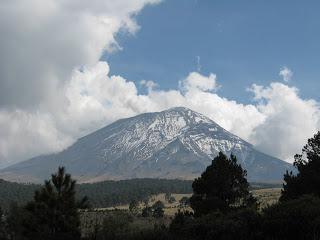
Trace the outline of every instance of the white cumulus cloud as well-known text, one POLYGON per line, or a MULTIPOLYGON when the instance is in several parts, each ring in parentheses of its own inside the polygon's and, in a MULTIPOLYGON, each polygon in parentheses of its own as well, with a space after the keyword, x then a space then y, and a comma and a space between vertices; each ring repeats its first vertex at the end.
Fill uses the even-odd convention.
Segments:
POLYGON ((258 101, 256 108, 265 116, 265 120, 253 130, 250 139, 259 149, 288 161, 292 161, 294 153, 299 153, 301 148, 306 144, 307 139, 313 136, 320 128, 320 108, 319 103, 314 100, 305 100, 298 96, 298 89, 276 82, 267 87, 253 85, 252 91, 255 95, 255 99, 258 101))
POLYGON ((298 95, 297 89, 280 83, 274 83, 266 87, 253 85, 251 90, 254 94, 255 104, 243 104, 224 98, 213 92, 207 91, 214 89, 216 82, 213 74, 206 76, 196 73, 190 73, 181 83, 181 88, 166 91, 160 90, 153 90, 143 95, 139 94, 135 84, 119 76, 110 76, 108 63, 99 61, 96 65, 78 70, 74 70, 71 79, 65 87, 64 95, 67 103, 54 112, 42 110, 35 112, 24 111, 12 112, 0 112, 0 127, 3 136, 7 136, 0 144, 0 149, 3 159, 21 160, 30 155, 61 150, 80 137, 118 119, 133 116, 144 112, 159 111, 176 106, 185 106, 206 115, 226 129, 255 144, 258 148, 267 153, 290 161, 294 153, 298 152, 306 141, 319 127, 319 104, 313 100, 303 100, 298 95), (213 80, 215 84, 207 84, 213 80))
POLYGON ((208 77, 204 76, 197 72, 191 72, 184 80, 180 82, 181 86, 186 90, 188 91, 192 89, 195 90, 206 91, 210 91, 217 90, 218 87, 217 82, 217 78, 215 74, 211 73, 210 74, 208 77))
MULTIPOLYGON (((139 28, 134 18, 144 6, 161 2, 157 0, 120 0, 114 1, 94 0, 90 1, 84 0, 12 0, 0 2, 0 29, 1 35, 0 48, 0 163, 12 162, 30 157, 36 154, 59 150, 78 135, 85 131, 87 125, 94 124, 88 114, 81 122, 90 122, 83 125, 77 134, 73 135, 76 130, 67 128, 67 123, 62 124, 63 120, 75 121, 80 119, 73 119, 67 114, 72 110, 78 110, 78 114, 90 104, 90 111, 97 111, 98 105, 87 98, 81 98, 80 106, 75 107, 75 104, 70 102, 70 95, 76 91, 70 89, 76 72, 80 69, 96 65, 104 52, 110 52, 121 49, 116 40, 116 34, 120 31, 134 34, 139 28)), ((84 86, 76 86, 83 89, 84 96, 87 91, 84 86)))
POLYGON ((13 108, 38 108, 41 103, 50 104, 63 103, 65 96, 58 94, 65 83, 69 81, 73 70, 79 67, 96 64, 105 51, 111 52, 120 48, 115 38, 118 31, 124 31, 133 34, 138 28, 134 16, 147 4, 154 4, 160 0, 118 0, 114 1, 96 0, 89 1, 85 0, 11 0, 9 1, 1 1, 0 12, 0 29, 1 33, 0 50, 0 107, 13 108))
POLYGON ((242 104, 218 95, 219 85, 215 74, 203 75, 197 72, 191 72, 182 79, 178 88, 164 91, 152 81, 141 81, 148 90, 146 94, 139 94, 135 83, 120 76, 111 75, 108 63, 99 60, 102 54, 120 49, 114 36, 120 31, 135 32, 139 28, 134 17, 147 4, 155 4, 157 0, 126 0, 111 1, 95 0, 91 1, 79 0, 12 0, 2 2, 0 9, 0 29, 2 33, 0 43, 0 114, 0 167, 41 154, 59 151, 73 143, 76 139, 102 127, 118 119, 133 116, 144 112, 159 111, 176 106, 185 106, 206 115, 226 129, 252 143, 265 152, 290 161, 294 153, 299 152, 306 141, 319 127, 319 103, 314 100, 302 99, 296 88, 280 83, 273 83, 268 86, 252 85, 251 90, 255 96, 252 104, 242 104))

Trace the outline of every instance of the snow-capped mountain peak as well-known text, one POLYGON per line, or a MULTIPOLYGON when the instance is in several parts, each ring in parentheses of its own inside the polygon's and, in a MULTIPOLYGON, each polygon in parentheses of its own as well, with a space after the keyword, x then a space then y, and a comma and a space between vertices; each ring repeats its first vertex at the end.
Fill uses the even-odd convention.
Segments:
POLYGON ((68 170, 79 179, 83 181, 98 181, 106 179, 138 178, 145 177, 170 178, 192 178, 198 176, 220 151, 229 154, 235 154, 242 166, 248 170, 249 180, 262 181, 280 180, 285 170, 290 168, 290 165, 280 160, 256 151, 251 144, 228 132, 206 116, 184 107, 176 107, 161 112, 147 113, 133 117, 119 120, 99 130, 80 139, 73 145, 60 153, 46 156, 40 156, 7 168, 0 171, 7 176, 31 176, 30 179, 42 179, 46 177, 60 165, 66 166, 68 170))

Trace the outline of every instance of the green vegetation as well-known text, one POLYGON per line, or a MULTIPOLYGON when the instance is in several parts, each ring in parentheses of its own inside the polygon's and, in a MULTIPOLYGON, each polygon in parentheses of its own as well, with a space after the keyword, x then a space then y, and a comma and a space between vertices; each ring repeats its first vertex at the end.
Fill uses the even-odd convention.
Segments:
POLYGON ((192 191, 191 185, 193 181, 181 180, 155 179, 132 179, 130 180, 112 181, 108 181, 90 184, 83 184, 79 185, 78 195, 82 197, 85 196, 90 196, 90 202, 93 207, 98 208, 105 207, 109 207, 119 205, 128 204, 134 200, 137 201, 143 201, 154 195, 167 192, 174 193, 191 193, 192 191))
POLYGON ((137 215, 139 211, 139 202, 135 200, 134 200, 130 202, 129 206, 129 210, 132 214, 137 215))
POLYGON ((2 216, 3 216, 3 212, 0 206, 0 240, 2 240, 6 239, 7 232, 6 231, 6 224, 2 216))
MULTIPOLYGON (((111 181, 107 181, 89 184, 81 184, 77 185, 77 191, 76 195, 78 200, 86 196, 90 196, 90 203, 93 208, 103 208, 126 204, 128 204, 133 201, 143 201, 154 195, 166 192, 175 193, 192 193, 192 181, 184 180, 151 179, 129 179, 131 180, 111 181)), ((23 184, 8 182, 0 179, 0 206, 5 210, 9 209, 10 203, 14 202, 19 205, 23 205, 32 200, 35 191, 41 188, 41 185, 33 184, 23 184)))
POLYGON ((29 217, 23 221, 24 231, 24 236, 28 239, 46 239, 44 238, 53 239, 80 239, 80 221, 78 209, 85 208, 87 207, 87 199, 85 198, 78 202, 76 201, 75 192, 75 181, 71 179, 71 175, 65 173, 64 167, 59 168, 57 173, 52 175, 51 180, 45 182, 44 186, 35 192, 34 199, 27 204, 24 209, 26 213, 29 217))
POLYGON ((284 177, 285 182, 284 187, 280 201, 284 201, 298 198, 304 194, 312 194, 318 197, 320 197, 320 148, 320 131, 312 137, 314 138, 309 139, 307 144, 302 148, 302 154, 295 155, 294 165, 297 169, 298 173, 296 175, 291 172, 287 172, 284 177))
POLYGON ((81 238, 79 209, 88 207, 86 198, 83 198, 80 202, 76 201, 75 191, 76 183, 69 174, 66 174, 64 168, 60 167, 58 172, 52 175, 50 180, 45 181, 44 186, 35 191, 33 200, 29 202, 24 206, 12 205, 7 216, 7 234, 9 239, 26 240, 44 240, 42 239, 59 240, 68 239, 73 240, 77 240, 81 238))
POLYGON ((314 196, 308 195, 303 195, 296 199, 288 201, 280 202, 265 209, 263 213, 263 222, 261 231, 264 233, 267 239, 320 239, 320 198, 314 196))
POLYGON ((171 180, 150 180, 145 179, 127 180, 133 189, 128 190, 128 185, 121 190, 114 188, 121 186, 118 181, 111 189, 113 194, 119 192, 125 196, 139 187, 133 185, 138 182, 144 185, 147 194, 136 193, 124 200, 115 202, 125 203, 122 209, 108 208, 88 208, 87 198, 77 201, 83 192, 76 197, 76 186, 70 175, 64 172, 64 168, 60 168, 43 186, 23 185, 28 188, 37 187, 33 199, 22 206, 11 204, 3 214, 0 208, 0 240, 26 240, 30 239, 57 240, 104 240, 109 239, 118 240, 165 240, 199 240, 210 239, 221 240, 228 239, 253 240, 320 239, 320 182, 318 174, 320 167, 320 131, 305 146, 301 155, 296 155, 295 164, 297 171, 296 175, 287 172, 284 176, 284 189, 277 188, 254 190, 249 191, 249 185, 246 179, 246 173, 238 163, 235 156, 228 157, 221 153, 213 161, 200 177, 192 183, 193 193, 190 199, 190 194, 174 194, 172 190, 182 190, 186 182, 175 180, 171 181, 178 185, 167 187, 161 185, 171 180), (174 217, 167 212, 168 208, 174 212, 174 217), (151 186, 155 189, 147 189, 151 186))
POLYGON ((0 179, 0 206, 5 210, 9 209, 11 201, 12 202, 14 202, 20 205, 26 204, 27 202, 32 200, 35 191, 39 189, 41 185, 31 184, 23 184, 4 181, 4 180, 0 179))
POLYGON ((182 197, 179 202, 179 203, 182 208, 187 207, 190 205, 190 198, 186 197, 182 197))
MULTIPOLYGON (((78 199, 85 196, 90 196, 90 203, 93 208, 104 208, 128 204, 133 201, 143 202, 153 195, 164 193, 173 197, 170 201, 176 200, 171 193, 184 194, 188 194, 192 193, 192 181, 186 180, 149 179, 129 179, 131 180, 111 181, 107 181, 89 184, 81 184, 77 185, 77 192, 76 194, 78 199)), ((19 205, 23 205, 32 200, 35 191, 40 189, 41 185, 35 184, 25 184, 9 182, 0 179, 0 205, 4 210, 8 210, 12 201, 19 205)), ((278 184, 254 183, 250 185, 252 190, 268 188, 279 188, 282 186, 278 184)))
POLYGON ((159 201, 155 202, 152 206, 153 213, 153 217, 158 218, 162 218, 164 215, 164 210, 165 206, 163 202, 162 201, 159 201))
POLYGON ((200 216, 215 211, 227 211, 239 208, 250 207, 256 205, 256 200, 249 191, 249 184, 246 178, 246 171, 242 169, 241 165, 237 163, 236 157, 232 155, 228 158, 221 151, 218 156, 213 160, 211 165, 203 172, 199 178, 195 179, 192 185, 194 193, 190 200, 190 202, 196 216, 200 216))
POLYGON ((82 226, 81 224, 82 234, 83 238, 89 240, 96 239, 98 240, 111 239, 115 240, 120 239, 126 240, 127 239, 143 239, 147 237, 146 239, 151 239, 148 237, 160 234, 165 234, 164 231, 170 224, 171 219, 167 217, 160 218, 156 218, 151 216, 147 217, 143 217, 134 215, 126 210, 121 210, 117 210, 107 211, 85 211, 81 213, 81 218, 82 226))

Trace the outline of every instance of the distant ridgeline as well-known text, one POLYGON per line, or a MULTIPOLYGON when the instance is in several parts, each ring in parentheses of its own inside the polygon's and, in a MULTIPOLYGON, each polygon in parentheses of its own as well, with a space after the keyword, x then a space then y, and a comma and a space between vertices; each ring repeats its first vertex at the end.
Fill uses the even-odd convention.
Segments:
MULTIPOLYGON (((123 204, 128 204, 133 200, 142 201, 152 195, 163 193, 192 193, 192 180, 178 180, 156 179, 130 179, 132 180, 111 181, 107 181, 89 184, 82 184, 78 185, 77 190, 78 197, 88 196, 92 207, 108 207, 123 204)), ((4 209, 8 208, 11 202, 15 202, 20 205, 25 203, 33 198, 34 192, 41 186, 36 184, 25 184, 9 182, 0 179, 0 204, 4 209)), ((281 185, 258 183, 252 183, 252 189, 266 188, 281 187, 281 185)))

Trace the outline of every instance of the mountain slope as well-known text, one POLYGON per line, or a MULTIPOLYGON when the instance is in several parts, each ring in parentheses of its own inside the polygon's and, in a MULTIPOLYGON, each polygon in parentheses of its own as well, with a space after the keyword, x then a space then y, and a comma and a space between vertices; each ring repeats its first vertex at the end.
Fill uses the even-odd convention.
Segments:
POLYGON ((81 181, 100 181, 108 179, 118 179, 150 177, 157 178, 180 178, 191 179, 199 175, 217 154, 221 151, 227 154, 234 153, 242 166, 248 170, 248 177, 250 181, 280 181, 286 169, 291 169, 291 165, 285 162, 267 155, 255 150, 251 144, 230 133, 208 118, 187 108, 179 107, 160 112, 142 114, 131 118, 119 120, 99 130, 80 139, 70 147, 60 153, 36 157, 1 170, 0 177, 10 180, 38 182, 48 177, 60 165, 66 166, 67 170, 75 177, 81 181))

